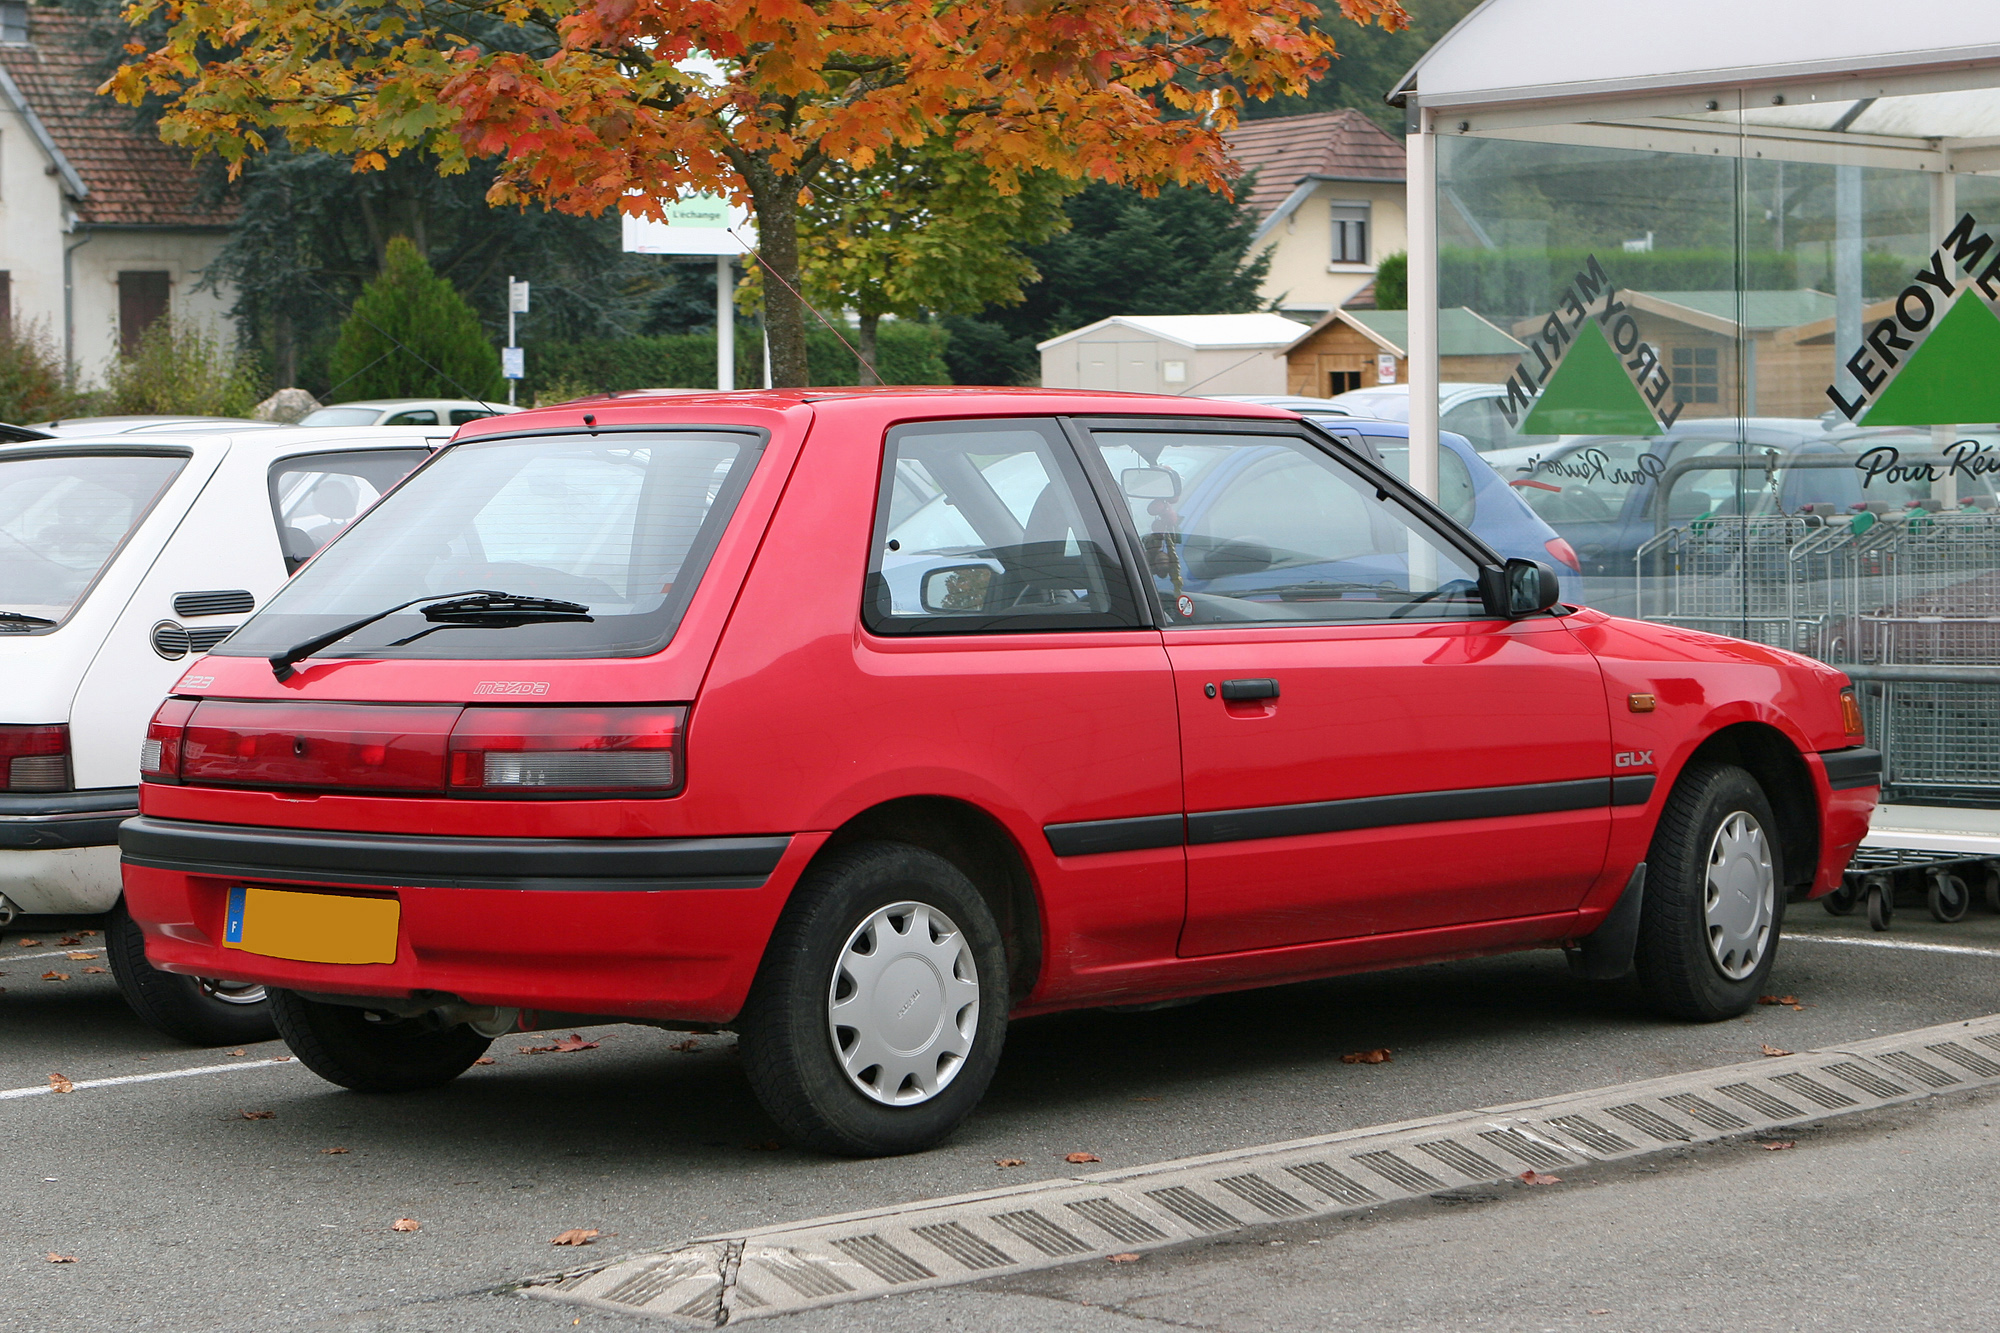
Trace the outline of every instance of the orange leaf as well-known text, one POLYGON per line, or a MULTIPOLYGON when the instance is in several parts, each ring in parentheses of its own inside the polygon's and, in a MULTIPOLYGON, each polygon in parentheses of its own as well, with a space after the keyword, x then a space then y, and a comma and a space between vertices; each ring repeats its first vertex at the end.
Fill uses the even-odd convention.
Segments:
POLYGON ((481 1056, 474 1060, 474 1065, 492 1065, 496 1063, 493 1057, 487 1056, 481 1056))
POLYGON ((1086 1152, 1079 1151, 1067 1153, 1063 1159, 1066 1163, 1077 1164, 1098 1163, 1102 1160, 1099 1156, 1086 1152))
POLYGON ((391 1230, 398 1232, 415 1232, 420 1230, 421 1225, 417 1220, 410 1218, 399 1218, 392 1223, 391 1230))
POLYGON ((91 966, 83 969, 83 974, 106 974, 108 969, 96 966, 91 966))
POLYGON ((560 1052, 572 1052, 598 1048, 601 1043, 583 1040, 580 1035, 573 1033, 568 1037, 559 1039, 548 1045, 519 1047, 520 1053, 525 1054, 560 1052))
POLYGON ((243 1120, 264 1120, 276 1118, 276 1112, 267 1110, 255 1111, 243 1110, 238 1113, 243 1120))
POLYGON ((97 956, 95 953, 86 951, 73 951, 66 954, 67 959, 73 961, 85 961, 93 959, 97 956))
POLYGON ((995 1160, 995 1166, 1003 1168, 1012 1168, 1024 1166, 1026 1164, 1024 1159, 1014 1158, 1001 1158, 995 1160))
POLYGON ((1765 1141, 1758 1145, 1766 1151, 1778 1151, 1792 1149, 1797 1146, 1796 1141, 1765 1141))
POLYGON ((36 947, 41 945, 42 941, 38 939, 28 938, 21 938, 16 943, 21 947, 36 947))
POLYGON ((1761 1053, 1767 1057, 1781 1057, 1791 1055, 1795 1053, 1786 1049, 1776 1047, 1764 1042, 1761 1046, 1761 1053))
POLYGON ((1136 1253, 1127 1252, 1108 1256, 1106 1261, 1114 1263, 1132 1263, 1140 1260, 1142 1256, 1136 1253))
POLYGON ((52 1073, 47 1076, 51 1091, 57 1094, 66 1094, 74 1091, 74 1085, 72 1081, 60 1073, 52 1073))
POLYGON ((347 1148, 343 1147, 330 1147, 319 1150, 322 1155, 346 1155, 351 1151, 347 1148))
POLYGON ((1392 1061, 1392 1053, 1390 1048, 1377 1048, 1371 1050, 1356 1052, 1341 1056, 1343 1063, 1356 1064, 1378 1064, 1392 1061))
POLYGON ((1530 1169, 1521 1173, 1517 1178, 1526 1184, 1533 1186, 1548 1185, 1561 1182, 1562 1178, 1530 1169))
POLYGON ((43 973, 41 979, 46 981, 57 982, 65 982, 71 979, 70 974, 53 971, 43 973))
POLYGON ((584 1246, 592 1243, 601 1233, 595 1229, 572 1228, 564 1231, 550 1241, 552 1246, 584 1246))
POLYGON ((47 1262, 58 1264, 73 1264, 78 1262, 77 1257, 70 1255, 64 1255, 49 1251, 47 1255, 47 1262))

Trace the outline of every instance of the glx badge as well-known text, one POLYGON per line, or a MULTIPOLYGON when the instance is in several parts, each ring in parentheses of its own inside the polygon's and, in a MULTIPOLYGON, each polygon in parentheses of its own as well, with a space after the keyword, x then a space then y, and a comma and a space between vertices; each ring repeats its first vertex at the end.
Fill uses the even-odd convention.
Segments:
POLYGON ((1614 758, 1615 766, 1619 768, 1636 768, 1653 766, 1653 750, 1631 751, 1617 753, 1614 758))

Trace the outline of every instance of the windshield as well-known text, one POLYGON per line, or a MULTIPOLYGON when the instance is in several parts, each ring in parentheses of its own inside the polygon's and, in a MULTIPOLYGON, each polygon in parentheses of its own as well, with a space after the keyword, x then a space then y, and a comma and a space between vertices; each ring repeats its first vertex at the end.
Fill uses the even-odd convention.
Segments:
POLYGON ((415 606, 367 626, 317 656, 475 659, 637 655, 656 651, 669 639, 761 451, 763 436, 745 431, 691 428, 470 441, 445 450, 340 535, 227 642, 227 654, 266 656, 399 603, 483 589, 583 604, 588 617, 521 625, 504 619, 439 625, 415 606))
MULTIPOLYGON (((381 410, 377 408, 349 407, 324 407, 309 413, 299 421, 298 425, 318 427, 374 425, 381 414, 381 410)), ((433 414, 432 423, 436 422, 433 414)))
MULTIPOLYGON (((66 452, 36 456, 0 458, 0 610, 60 622, 77 607, 109 562, 187 460, 186 456, 66 452)), ((0 624, 0 631, 20 632, 32 623, 0 624)))

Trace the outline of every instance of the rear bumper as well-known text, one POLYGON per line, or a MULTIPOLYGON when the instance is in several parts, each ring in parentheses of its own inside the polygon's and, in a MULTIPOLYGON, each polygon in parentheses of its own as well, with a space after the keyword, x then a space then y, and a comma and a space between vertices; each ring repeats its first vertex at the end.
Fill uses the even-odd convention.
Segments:
POLYGON ((35 850, 116 846, 120 822, 138 813, 137 788, 129 787, 53 793, 0 793, 0 850, 35 850))
POLYGON ((682 839, 520 839, 364 834, 206 824, 141 816, 121 830, 127 906, 146 933, 148 959, 166 971, 253 982, 314 993, 465 1001, 470 1004, 706 1023, 727 1022, 739 1011, 785 898, 825 835, 682 839), (228 890, 245 882, 396 897, 401 907, 395 962, 377 964, 314 964, 257 955, 221 943, 228 890))

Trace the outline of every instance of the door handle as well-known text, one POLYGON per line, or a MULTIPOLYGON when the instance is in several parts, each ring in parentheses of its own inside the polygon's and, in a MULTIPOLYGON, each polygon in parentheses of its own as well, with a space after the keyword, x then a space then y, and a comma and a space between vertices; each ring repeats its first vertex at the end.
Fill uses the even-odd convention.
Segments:
POLYGON ((1221 683, 1221 696, 1226 701, 1242 701, 1274 699, 1280 696, 1279 681, 1269 678, 1248 679, 1226 680, 1221 683))

